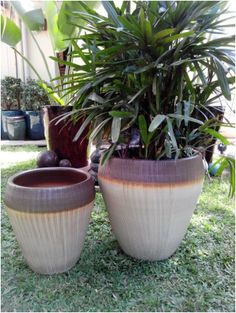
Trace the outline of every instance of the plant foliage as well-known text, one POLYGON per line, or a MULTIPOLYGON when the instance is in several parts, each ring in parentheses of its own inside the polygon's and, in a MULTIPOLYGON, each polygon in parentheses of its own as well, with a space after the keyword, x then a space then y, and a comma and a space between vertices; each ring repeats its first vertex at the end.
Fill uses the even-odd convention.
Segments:
POLYGON ((88 23, 83 28, 84 34, 73 41, 72 57, 79 58, 80 62, 66 62, 74 70, 64 87, 72 95, 70 103, 74 105, 76 117, 86 116, 84 128, 90 123, 91 127, 91 139, 101 143, 102 138, 110 142, 110 152, 105 154, 104 161, 115 152, 115 147, 120 144, 127 152, 125 156, 159 160, 181 158, 193 155, 202 147, 206 149, 211 145, 213 136, 223 142, 223 138, 216 130, 221 122, 210 108, 222 97, 231 100, 231 91, 234 80, 234 36, 227 36, 222 30, 229 26, 221 16, 227 12, 227 2, 221 1, 139 1, 132 3, 125 0, 120 8, 111 1, 102 2, 107 12, 107 16, 102 16, 81 1, 84 11, 74 11, 70 13, 72 19, 84 20, 88 23), (132 133, 138 133, 138 141, 133 148, 132 133))
POLYGON ((25 110, 34 111, 38 111, 41 107, 46 105, 50 105, 49 99, 47 94, 44 88, 41 87, 36 81, 36 80, 29 78, 24 85, 23 89, 22 98, 22 108, 25 110))
POLYGON ((17 107, 19 110, 21 107, 21 100, 23 88, 23 85, 21 79, 8 76, 5 77, 5 78, 1 80, 1 105, 3 109, 5 109, 10 110, 17 107))

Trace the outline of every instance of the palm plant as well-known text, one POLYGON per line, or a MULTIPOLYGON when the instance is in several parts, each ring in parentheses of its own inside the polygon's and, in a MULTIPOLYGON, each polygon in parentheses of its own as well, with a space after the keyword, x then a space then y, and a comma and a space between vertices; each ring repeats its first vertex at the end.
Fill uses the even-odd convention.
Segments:
MULTIPOLYGON (((134 3, 135 8, 131 11, 131 2, 125 0, 120 8, 116 7, 112 1, 104 1, 103 4, 108 14, 108 18, 99 14, 81 1, 84 10, 70 13, 71 17, 86 21, 85 34, 73 40, 72 56, 81 59, 80 63, 68 62, 74 73, 69 75, 63 89, 72 95, 70 102, 74 105, 75 118, 86 117, 84 123, 73 140, 78 139, 89 124, 91 129, 90 139, 99 143, 105 138, 111 145, 103 156, 103 163, 113 154, 134 158, 159 160, 183 158, 194 155, 203 148, 207 149, 214 137, 226 144, 230 142, 215 130, 220 123, 228 126, 228 122, 220 122, 212 112, 211 106, 222 97, 230 101, 232 86, 234 79, 234 36, 226 36, 223 31, 229 26, 221 16, 227 12, 227 2, 217 1, 139 1, 134 3), (137 135, 135 145, 133 133, 137 135), (77 39, 83 43, 78 46, 77 39), (118 152, 116 147, 123 147, 118 152), (218 37, 212 39, 213 35, 218 37)), ((234 159, 228 158, 221 161, 220 172, 228 165, 234 169, 234 159)), ((231 194, 234 190, 234 173, 230 176, 232 185, 231 194)))

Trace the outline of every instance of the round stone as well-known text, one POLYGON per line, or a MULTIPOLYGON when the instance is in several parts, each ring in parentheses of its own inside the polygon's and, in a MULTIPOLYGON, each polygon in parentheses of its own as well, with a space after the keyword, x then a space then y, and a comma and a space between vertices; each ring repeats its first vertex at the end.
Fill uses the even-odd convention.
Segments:
POLYGON ((59 160, 57 155, 54 151, 50 150, 46 150, 48 151, 44 151, 40 152, 37 158, 37 166, 40 167, 57 167, 58 165, 59 160))
POLYGON ((66 159, 62 159, 61 161, 60 159, 59 166, 60 167, 72 167, 72 165, 70 161, 71 160, 66 159))

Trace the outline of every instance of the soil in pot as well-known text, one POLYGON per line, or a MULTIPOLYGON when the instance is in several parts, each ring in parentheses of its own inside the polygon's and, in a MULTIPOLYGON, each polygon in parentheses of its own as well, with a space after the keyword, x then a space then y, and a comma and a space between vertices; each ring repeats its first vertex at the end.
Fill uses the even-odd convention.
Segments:
POLYGON ((79 258, 81 253, 93 205, 95 194, 93 180, 89 174, 72 168, 45 168, 41 169, 36 169, 20 173, 13 176, 8 180, 5 196, 5 201, 9 218, 15 234, 27 263, 34 271, 44 274, 51 274, 65 272, 75 265, 79 258))

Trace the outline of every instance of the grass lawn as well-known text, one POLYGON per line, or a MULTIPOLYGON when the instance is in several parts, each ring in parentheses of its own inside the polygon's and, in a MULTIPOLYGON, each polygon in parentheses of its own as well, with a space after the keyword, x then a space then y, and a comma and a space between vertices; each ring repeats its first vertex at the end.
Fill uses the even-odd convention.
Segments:
MULTIPOLYGON (((2 213, 2 311, 128 311, 174 311, 178 312, 189 311, 221 311, 235 312, 234 301, 235 272, 234 257, 234 214, 233 207, 234 201, 227 198, 228 190, 228 183, 222 182, 220 186, 218 179, 210 182, 206 179, 202 195, 184 240, 175 254, 167 260, 159 262, 152 262, 138 261, 129 257, 122 252, 112 234, 108 218, 101 194, 97 194, 96 201, 81 258, 73 269, 66 273, 58 275, 48 276, 39 275, 31 271, 26 264, 20 251, 11 227, 3 203, 2 213)), ((5 161, 2 173, 2 195, 4 194, 5 184, 9 176, 19 171, 35 167, 35 160, 29 160, 13 164, 5 161)), ((36 148, 32 150, 28 147, 10 148, 3 148, 3 152, 32 151, 42 151, 36 148)))

